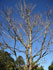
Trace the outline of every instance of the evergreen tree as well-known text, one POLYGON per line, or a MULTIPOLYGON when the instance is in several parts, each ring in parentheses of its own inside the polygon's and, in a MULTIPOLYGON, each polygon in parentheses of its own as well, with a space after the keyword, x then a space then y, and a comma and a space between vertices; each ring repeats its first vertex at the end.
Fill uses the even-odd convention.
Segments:
POLYGON ((13 70, 14 64, 14 60, 10 55, 8 52, 4 52, 0 50, 0 70, 13 70))
POLYGON ((53 70, 53 61, 49 67, 49 70, 53 70))

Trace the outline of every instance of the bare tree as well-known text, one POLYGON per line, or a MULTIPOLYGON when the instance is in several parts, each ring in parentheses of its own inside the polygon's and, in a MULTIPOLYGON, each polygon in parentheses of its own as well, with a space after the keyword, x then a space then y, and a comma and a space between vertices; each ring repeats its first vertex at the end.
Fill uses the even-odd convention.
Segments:
MULTIPOLYGON (((0 33, 2 41, 0 44, 1 48, 5 49, 9 48, 12 52, 13 50, 13 52, 16 57, 16 53, 20 53, 21 52, 25 54, 26 56, 27 66, 27 70, 32 70, 32 69, 36 62, 38 62, 41 58, 45 56, 49 53, 53 51, 48 49, 50 49, 50 45, 53 43, 52 39, 53 41, 53 36, 52 38, 53 32, 52 34, 53 30, 51 27, 53 25, 49 18, 51 14, 51 10, 50 9, 48 13, 47 11, 47 14, 44 19, 43 21, 43 18, 40 14, 39 17, 36 13, 36 15, 31 13, 33 12, 32 11, 35 9, 36 5, 35 4, 32 8, 30 5, 30 7, 26 5, 25 1, 24 1, 23 5, 21 1, 20 4, 20 6, 16 6, 16 12, 15 10, 11 8, 6 11, 4 10, 1 11, 0 14, 2 14, 2 16, 4 19, 3 23, 0 22, 0 33), (9 40, 13 41, 13 45, 15 46, 11 46, 8 42, 8 40, 9 40), (22 45, 21 50, 17 45, 19 42, 21 47, 22 45), (37 57, 37 60, 36 58, 34 62, 33 59, 37 57), (25 50, 22 49, 24 47, 25 50), (19 19, 19 20, 17 19, 18 17, 19 19), (5 40, 8 39, 7 41, 5 40), (14 17, 13 15, 14 13, 14 17), (20 17, 21 15, 21 19, 20 17)), ((11 41, 10 43, 12 43, 11 41)))

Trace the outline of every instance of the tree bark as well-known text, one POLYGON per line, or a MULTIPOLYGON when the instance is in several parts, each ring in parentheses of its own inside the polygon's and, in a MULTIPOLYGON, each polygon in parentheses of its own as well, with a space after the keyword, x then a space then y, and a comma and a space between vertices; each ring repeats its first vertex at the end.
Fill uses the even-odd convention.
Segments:
POLYGON ((27 66, 27 70, 29 70, 29 63, 28 52, 28 46, 26 49, 26 54, 27 66))
POLYGON ((31 36, 32 38, 31 34, 32 36, 32 31, 31 26, 29 20, 30 20, 29 17, 29 13, 27 13, 27 23, 29 31, 29 44, 30 56, 29 62, 30 62, 29 66, 29 70, 32 70, 32 61, 33 63, 32 56, 32 43, 31 36))
POLYGON ((33 63, 32 56, 32 49, 31 38, 31 34, 32 34, 30 29, 29 41, 30 53, 30 70, 32 70, 32 61, 33 63))

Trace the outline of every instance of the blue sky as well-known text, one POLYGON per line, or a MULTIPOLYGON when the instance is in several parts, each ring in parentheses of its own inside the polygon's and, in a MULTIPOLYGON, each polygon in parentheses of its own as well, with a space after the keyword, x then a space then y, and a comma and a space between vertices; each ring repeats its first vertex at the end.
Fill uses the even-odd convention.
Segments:
MULTIPOLYGON (((36 7, 32 13, 39 13, 37 14, 42 13, 43 15, 47 12, 44 12, 48 10, 47 6, 49 6, 52 10, 53 8, 53 0, 26 0, 27 5, 28 4, 31 3, 32 5, 36 4, 36 7)), ((0 0, 0 9, 5 9, 10 7, 14 7, 16 3, 17 4, 18 4, 20 0, 0 0)), ((45 58, 46 59, 45 63, 41 63, 40 65, 43 65, 45 70, 48 70, 48 66, 50 65, 53 60, 53 53, 48 54, 45 58)), ((24 58, 26 56, 24 54, 20 54, 23 55, 24 58)), ((52 50, 53 48, 52 46, 53 46, 52 44, 51 46, 52 50)), ((10 44, 13 45, 13 42, 10 44)), ((0 20, 3 21, 1 18, 0 20)), ((14 16, 16 17, 15 14, 14 16)), ((15 58, 14 55, 13 57, 15 58)), ((53 16, 52 15, 52 17, 53 17, 53 16)), ((6 38, 6 40, 7 40, 7 39, 6 38)), ((20 44, 19 43, 19 45, 20 45, 20 44)), ((24 48, 23 47, 23 49, 24 49, 24 48)), ((10 51, 9 50, 9 52, 10 52, 10 51)), ((19 55, 19 54, 18 53, 18 55, 19 55)))

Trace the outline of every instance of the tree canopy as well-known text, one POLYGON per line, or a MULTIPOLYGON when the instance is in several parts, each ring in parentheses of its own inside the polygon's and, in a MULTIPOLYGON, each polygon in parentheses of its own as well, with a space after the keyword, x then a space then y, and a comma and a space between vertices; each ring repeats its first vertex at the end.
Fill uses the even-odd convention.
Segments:
POLYGON ((25 65, 25 64, 24 60, 22 56, 18 56, 17 60, 16 58, 16 63, 18 66, 25 65))
POLYGON ((16 60, 16 66, 18 70, 22 70, 23 69, 24 70, 25 63, 23 57, 22 56, 18 56, 18 58, 16 60))
POLYGON ((0 70, 13 70, 14 63, 14 59, 12 58, 8 52, 2 52, 0 49, 0 70))
POLYGON ((53 70, 53 61, 49 67, 49 70, 53 70))

